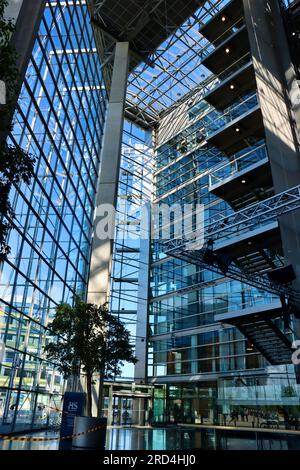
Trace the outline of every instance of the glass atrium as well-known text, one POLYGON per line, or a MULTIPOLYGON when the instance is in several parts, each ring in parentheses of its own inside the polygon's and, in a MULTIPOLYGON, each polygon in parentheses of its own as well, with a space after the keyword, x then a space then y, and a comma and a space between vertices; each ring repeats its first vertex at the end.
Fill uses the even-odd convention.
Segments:
MULTIPOLYGON (((202 441, 205 448, 225 448, 234 444, 215 430, 186 436, 178 430, 173 442, 166 427, 179 425, 287 430, 300 430, 300 405, 299 366, 292 361, 293 342, 300 338, 299 317, 300 229, 296 211, 300 209, 300 180, 299 147, 300 117, 297 102, 300 75, 299 48, 300 26, 298 1, 247 2, 243 0, 159 0, 142 2, 138 0, 47 0, 37 24, 10 131, 7 141, 37 158, 31 184, 14 185, 9 196, 14 214, 7 239, 12 252, 0 266, 0 416, 0 434, 48 429, 55 432, 60 424, 63 396, 68 387, 56 363, 46 359, 43 348, 54 338, 49 326, 60 303, 72 303, 76 295, 103 299, 103 291, 90 286, 97 261, 108 280, 105 290, 110 312, 125 324, 138 361, 136 365, 124 362, 121 375, 106 380, 103 410, 111 429, 107 441, 113 449, 135 447, 133 434, 118 433, 114 426, 140 426, 154 429, 141 435, 141 448, 188 448, 202 441), (95 247, 98 200, 107 183, 106 197, 116 211, 110 248, 95 247), (184 210, 188 205, 192 215, 191 231, 177 237, 176 227, 184 225, 184 210), (286 267, 295 272, 290 283, 273 277, 286 267), (118 48, 126 44, 129 52, 118 61, 118 48), (201 205, 203 224, 198 224, 196 215, 201 205), (163 208, 170 207, 169 220, 164 220, 163 208), (202 237, 203 245, 196 249, 194 243, 202 237), (126 84, 121 78, 126 71, 126 84)), ((95 377, 93 392, 97 398, 99 374, 95 377)), ((22 24, 22 7, 16 25, 22 24)), ((288 439, 279 445, 289 448, 288 439)))

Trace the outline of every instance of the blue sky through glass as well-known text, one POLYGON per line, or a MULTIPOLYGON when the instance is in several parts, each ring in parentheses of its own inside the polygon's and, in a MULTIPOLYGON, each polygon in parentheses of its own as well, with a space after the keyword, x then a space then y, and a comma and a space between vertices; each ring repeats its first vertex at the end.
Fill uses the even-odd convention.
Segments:
POLYGON ((152 57, 155 62, 155 67, 154 69, 144 64, 139 65, 131 74, 129 78, 128 89, 128 100, 154 116, 158 116, 158 113, 169 107, 175 102, 179 100, 203 81, 210 73, 201 63, 206 50, 210 45, 208 41, 199 33, 199 28, 210 20, 213 15, 227 4, 230 0, 207 0, 180 28, 172 32, 166 41, 163 42, 152 57))

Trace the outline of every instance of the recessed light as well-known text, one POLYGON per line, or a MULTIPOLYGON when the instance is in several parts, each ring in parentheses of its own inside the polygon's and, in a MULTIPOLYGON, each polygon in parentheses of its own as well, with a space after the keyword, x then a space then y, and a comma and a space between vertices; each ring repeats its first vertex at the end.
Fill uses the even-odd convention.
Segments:
POLYGON ((233 84, 231 84, 230 87, 231 90, 234 90, 235 89, 235 85, 233 84))
POLYGON ((228 46, 225 50, 226 54, 229 54, 230 53, 230 49, 228 46))
POLYGON ((238 134, 240 132, 240 128, 236 127, 238 128, 235 128, 235 130, 238 134))
POLYGON ((246 180, 244 179, 240 182, 242 182, 242 184, 246 184, 246 180))
POLYGON ((221 21, 224 22, 226 21, 226 17, 224 16, 222 16, 221 21))
POLYGON ((292 32, 292 36, 296 36, 296 33, 294 32, 292 32))

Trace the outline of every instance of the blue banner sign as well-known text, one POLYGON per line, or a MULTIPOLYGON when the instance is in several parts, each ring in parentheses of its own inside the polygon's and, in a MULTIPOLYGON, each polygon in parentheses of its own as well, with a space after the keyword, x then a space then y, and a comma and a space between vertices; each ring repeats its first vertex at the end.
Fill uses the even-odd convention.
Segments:
MULTIPOLYGON (((64 395, 64 401, 63 406, 62 419, 60 433, 60 437, 72 436, 73 432, 74 422, 75 416, 82 416, 83 414, 84 402, 85 394, 77 392, 66 392, 64 395)), ((70 448, 72 443, 72 438, 60 442, 60 449, 64 448, 65 449, 70 448)))

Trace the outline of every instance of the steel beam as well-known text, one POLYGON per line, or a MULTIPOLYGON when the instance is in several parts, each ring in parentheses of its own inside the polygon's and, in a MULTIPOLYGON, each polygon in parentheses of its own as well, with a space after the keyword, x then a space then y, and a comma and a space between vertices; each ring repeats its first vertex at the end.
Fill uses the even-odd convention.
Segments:
POLYGON ((190 243, 195 243, 195 237, 200 239, 204 237, 211 240, 216 241, 226 238, 235 237, 241 234, 241 232, 249 231, 258 226, 295 210, 300 209, 300 185, 290 189, 238 211, 226 216, 219 214, 206 224, 205 227, 201 228, 195 232, 185 233, 185 239, 177 239, 169 240, 166 244, 166 251, 169 253, 173 248, 177 249, 182 248, 187 251, 190 243))
MULTIPOLYGON (((118 38, 112 35, 110 31, 103 25, 100 22, 94 15, 91 19, 91 23, 95 25, 100 31, 102 33, 107 37, 114 43, 117 43, 122 42, 122 38, 118 38)), ((142 62, 145 63, 152 68, 155 68, 155 63, 145 55, 142 54, 130 47, 129 53, 134 59, 138 61, 138 63, 142 62)))

